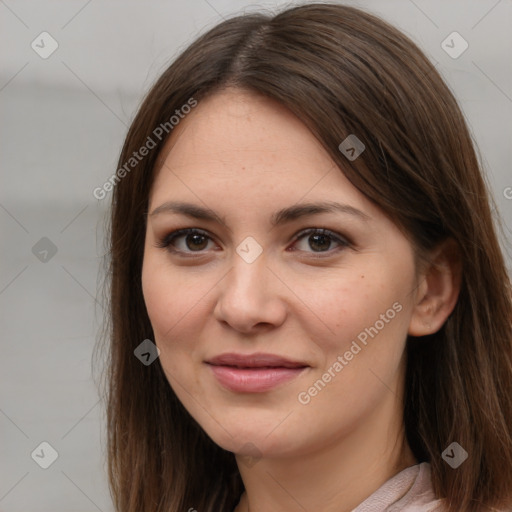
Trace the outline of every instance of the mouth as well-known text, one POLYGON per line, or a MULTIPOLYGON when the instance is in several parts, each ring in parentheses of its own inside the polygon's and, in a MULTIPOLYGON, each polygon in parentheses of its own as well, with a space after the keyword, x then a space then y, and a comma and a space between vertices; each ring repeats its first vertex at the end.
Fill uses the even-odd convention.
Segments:
POLYGON ((230 353, 215 357, 205 362, 211 369, 219 384, 233 392, 246 393, 259 393, 268 391, 295 378, 310 367, 306 363, 292 360, 284 357, 271 354, 260 354, 245 355, 230 353))

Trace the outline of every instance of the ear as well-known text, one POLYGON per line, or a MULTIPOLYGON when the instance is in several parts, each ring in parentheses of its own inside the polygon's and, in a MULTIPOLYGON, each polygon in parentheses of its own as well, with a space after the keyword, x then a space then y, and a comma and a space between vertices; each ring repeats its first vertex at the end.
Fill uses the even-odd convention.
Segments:
POLYGON ((435 333, 441 328, 456 305, 460 290, 461 282, 461 267, 460 254, 456 240, 449 238, 444 241, 433 251, 425 268, 421 270, 418 280, 419 284, 416 291, 416 298, 409 325, 408 334, 414 336, 423 336, 435 333))

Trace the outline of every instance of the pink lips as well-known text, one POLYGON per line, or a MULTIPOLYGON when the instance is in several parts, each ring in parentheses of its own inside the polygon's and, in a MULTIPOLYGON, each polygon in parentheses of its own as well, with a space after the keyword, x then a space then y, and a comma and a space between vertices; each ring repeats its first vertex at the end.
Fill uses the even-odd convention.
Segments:
POLYGON ((259 353, 248 355, 226 353, 215 357, 207 361, 220 384, 234 392, 258 393, 267 391, 279 385, 292 379, 304 371, 309 366, 304 363, 290 360, 277 355, 259 353))

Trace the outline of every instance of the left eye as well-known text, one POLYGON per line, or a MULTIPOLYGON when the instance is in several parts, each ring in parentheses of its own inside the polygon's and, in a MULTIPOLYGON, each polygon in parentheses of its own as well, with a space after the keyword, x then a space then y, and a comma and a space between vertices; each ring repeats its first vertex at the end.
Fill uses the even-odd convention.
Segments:
MULTIPOLYGON (((156 246, 160 248, 167 248, 170 252, 187 254, 204 252, 210 242, 213 242, 212 238, 205 232, 197 229, 188 228, 175 231, 171 233, 158 242, 156 246)), ((320 253, 331 252, 350 245, 348 241, 336 233, 326 229, 314 228, 303 231, 296 236, 294 240, 294 246, 299 246, 292 249, 306 252, 310 252, 304 246, 305 242, 314 253, 320 253), (335 249, 330 246, 334 243, 339 246, 335 249), (301 243, 304 247, 300 247, 301 243)))
MULTIPOLYGON (((341 247, 348 247, 350 244, 340 236, 330 230, 324 229, 310 229, 301 233, 297 236, 296 241, 305 241, 309 247, 313 249, 313 252, 329 252, 333 249, 330 248, 333 241, 338 244, 338 249, 341 247)), ((306 249, 298 249, 307 251, 306 249)))

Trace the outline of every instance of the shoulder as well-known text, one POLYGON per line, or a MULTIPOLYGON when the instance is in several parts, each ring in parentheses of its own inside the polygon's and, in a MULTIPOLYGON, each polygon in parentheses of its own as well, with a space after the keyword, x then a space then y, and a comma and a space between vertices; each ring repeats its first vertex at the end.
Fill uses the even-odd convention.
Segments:
MULTIPOLYGON (((416 466, 410 467, 406 471, 417 468, 416 476, 410 488, 402 498, 389 507, 385 509, 385 512, 447 512, 448 508, 445 503, 445 500, 436 498, 432 485, 430 464, 426 463, 421 463, 416 466)), ((512 512, 512 508, 493 509, 489 512, 512 512)))
POLYGON ((385 512, 447 512, 442 500, 435 497, 431 479, 431 469, 429 463, 423 462, 405 470, 401 474, 405 472, 409 472, 414 475, 409 488, 405 495, 389 507, 385 512))
POLYGON ((389 480, 362 503, 351 512, 446 512, 439 508, 442 504, 435 496, 432 488, 430 472, 430 465, 427 463, 421 463, 409 467, 403 470, 389 480))
MULTIPOLYGON (((436 498, 432 484, 430 463, 422 462, 405 469, 389 480, 351 512, 449 512, 444 499, 436 498)), ((512 509, 496 509, 491 512, 512 512, 512 509)))

